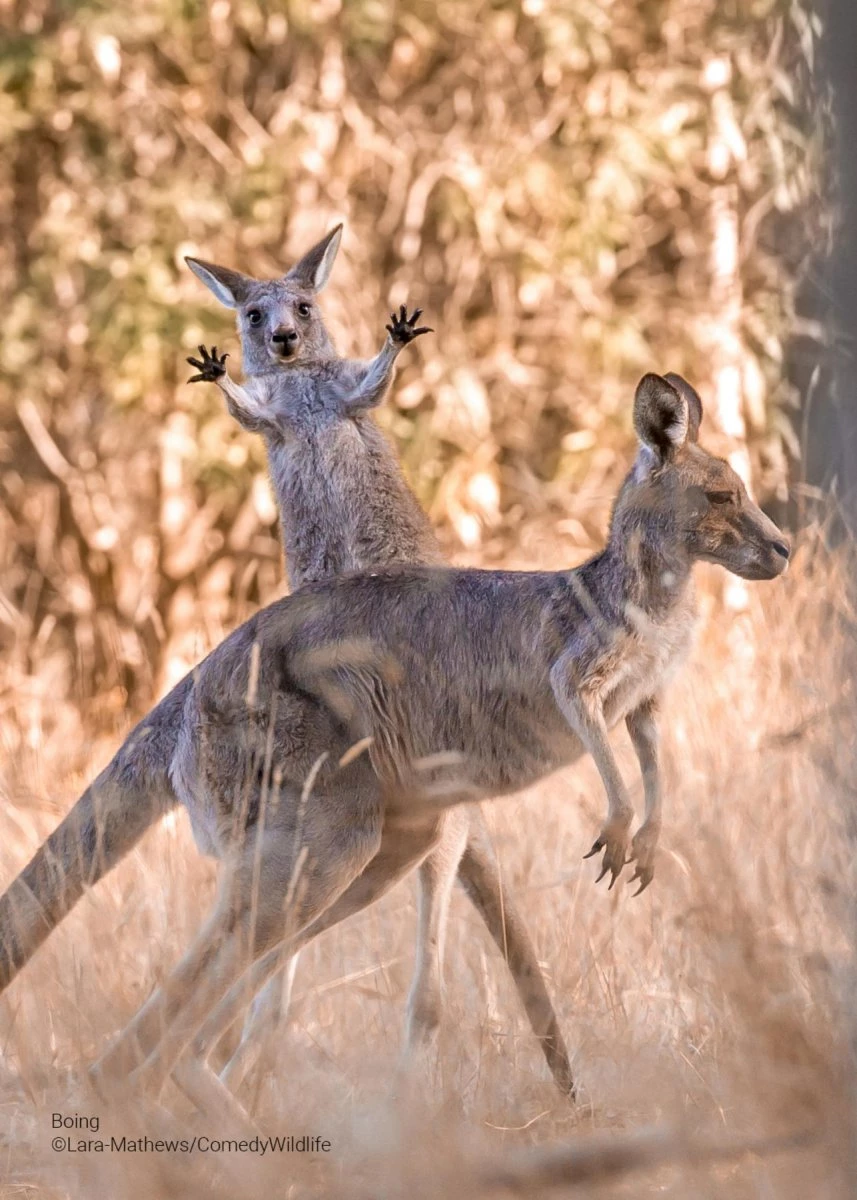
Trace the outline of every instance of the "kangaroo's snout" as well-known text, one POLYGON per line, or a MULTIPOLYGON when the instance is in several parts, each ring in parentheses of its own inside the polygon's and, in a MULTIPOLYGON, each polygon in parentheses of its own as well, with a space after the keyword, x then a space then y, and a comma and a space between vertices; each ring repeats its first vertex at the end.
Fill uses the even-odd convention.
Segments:
POLYGON ((765 566, 769 569, 766 578, 774 578, 786 571, 791 555, 790 542, 774 522, 759 510, 762 526, 761 534, 764 540, 764 550, 765 566))
POLYGON ((774 578, 786 571, 791 555, 790 543, 779 533, 768 544, 768 560, 772 571, 766 578, 774 578))
POLYGON ((275 348, 276 353, 285 358, 291 357, 297 348, 299 336, 295 329, 281 326, 272 335, 271 340, 275 348))
POLYGON ((790 557, 790 548, 787 542, 778 538, 767 543, 761 555, 756 557, 746 577, 751 579, 766 580, 774 579, 781 575, 787 570, 790 557))
POLYGON ((771 580, 786 572, 791 555, 791 544, 776 524, 749 500, 745 509, 744 550, 743 561, 736 573, 750 580, 771 580))

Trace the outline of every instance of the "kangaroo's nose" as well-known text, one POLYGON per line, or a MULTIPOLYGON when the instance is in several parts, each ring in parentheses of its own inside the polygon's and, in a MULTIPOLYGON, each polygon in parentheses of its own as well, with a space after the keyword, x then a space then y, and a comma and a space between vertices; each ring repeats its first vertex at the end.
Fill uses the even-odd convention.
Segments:
POLYGON ((776 540, 772 543, 772 547, 775 552, 787 561, 790 559, 790 546, 786 541, 776 540))
POLYGON ((289 346, 298 340, 298 336, 297 331, 286 329, 278 329, 272 336, 273 343, 281 344, 285 346, 289 346))

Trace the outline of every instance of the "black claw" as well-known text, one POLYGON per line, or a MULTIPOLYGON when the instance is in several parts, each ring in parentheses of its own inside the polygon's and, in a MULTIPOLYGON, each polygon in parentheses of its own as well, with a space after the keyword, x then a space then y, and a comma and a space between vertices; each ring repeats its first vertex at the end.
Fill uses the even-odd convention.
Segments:
POLYGON ((604 865, 595 880, 596 884, 600 882, 604 877, 607 873, 608 869, 607 865, 604 865))
POLYGON ((593 845, 589 852, 583 855, 584 860, 589 858, 595 855, 604 847, 604 843, 602 839, 598 838, 593 845))
POLYGON ((413 327, 416 323, 416 322, 422 314, 423 310, 421 308, 417 308, 412 315, 408 320, 408 324, 413 327))
POLYGON ((640 895, 649 885, 652 882, 654 873, 649 870, 643 870, 638 866, 634 874, 628 882, 632 883, 639 879, 640 881, 640 886, 633 894, 634 897, 640 895))

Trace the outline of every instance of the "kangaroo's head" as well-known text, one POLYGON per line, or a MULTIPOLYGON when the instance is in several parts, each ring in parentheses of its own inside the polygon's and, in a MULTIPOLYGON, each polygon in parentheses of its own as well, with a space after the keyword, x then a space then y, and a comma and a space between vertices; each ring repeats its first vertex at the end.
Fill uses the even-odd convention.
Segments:
POLYGON ((634 403, 634 426, 642 447, 617 499, 611 525, 612 537, 618 541, 642 540, 661 549, 666 556, 691 562, 702 560, 718 564, 747 580, 773 579, 785 571, 791 554, 788 541, 779 529, 750 498, 740 477, 727 462, 699 446, 698 435, 703 413, 701 400, 695 390, 680 376, 646 374, 638 385, 634 403))
POLYGON ((185 260, 190 268, 224 305, 237 311, 237 324, 242 345, 243 369, 246 375, 262 374, 277 368, 332 357, 333 348, 317 303, 317 295, 327 283, 341 239, 342 227, 341 223, 309 250, 287 274, 276 280, 259 280, 236 271, 189 257, 185 260))

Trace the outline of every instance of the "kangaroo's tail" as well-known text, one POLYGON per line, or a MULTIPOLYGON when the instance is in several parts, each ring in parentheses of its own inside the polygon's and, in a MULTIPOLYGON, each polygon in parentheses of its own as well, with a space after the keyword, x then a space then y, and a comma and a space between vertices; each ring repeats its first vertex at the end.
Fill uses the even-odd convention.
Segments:
POLYGON ((0 899, 0 992, 4 989, 76 904, 86 890, 100 880, 132 849, 150 826, 178 803, 168 776, 178 724, 177 688, 131 733, 113 759, 88 788, 0 899))

